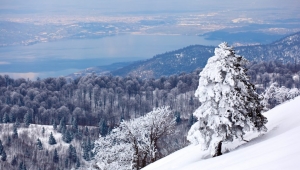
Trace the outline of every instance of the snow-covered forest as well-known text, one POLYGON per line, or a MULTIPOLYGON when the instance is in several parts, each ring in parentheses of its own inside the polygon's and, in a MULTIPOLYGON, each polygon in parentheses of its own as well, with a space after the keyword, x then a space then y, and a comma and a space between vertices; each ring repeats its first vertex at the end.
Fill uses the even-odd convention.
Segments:
MULTIPOLYGON (((101 135, 104 141, 111 137, 114 127, 125 133, 121 127, 132 121, 141 121, 156 108, 168 106, 168 117, 175 121, 173 133, 160 136, 151 152, 150 145, 137 146, 141 152, 137 152, 136 156, 131 155, 129 161, 136 160, 137 169, 146 165, 188 145, 186 137, 190 127, 202 117, 193 114, 200 105, 199 99, 194 94, 199 84, 199 74, 203 69, 198 69, 191 73, 184 73, 156 79, 145 79, 134 77, 123 77, 90 75, 72 80, 63 77, 40 79, 33 81, 22 79, 13 79, 8 76, 0 76, 0 103, 1 133, 0 137, 2 149, 1 154, 2 161, 1 166, 10 169, 17 169, 25 166, 29 169, 49 169, 58 168, 67 169, 79 167, 85 168, 92 164, 92 159, 99 157, 93 143, 101 135), (51 131, 57 144, 50 140, 51 131), (35 132, 37 136, 32 137, 35 132), (38 130, 33 130, 35 126, 38 130)), ((255 85, 254 92, 260 94, 265 98, 256 107, 262 104, 271 109, 277 105, 300 95, 299 89, 300 63, 285 63, 278 61, 267 62, 242 64, 246 67, 245 71, 249 76, 249 82, 255 85)), ((148 136, 148 134, 142 134, 132 130, 136 132, 135 136, 139 141, 141 136, 148 136)), ((99 141, 94 144, 99 147, 99 141)), ((132 154, 132 149, 127 150, 132 154)), ((146 129, 150 126, 144 125, 146 129)))

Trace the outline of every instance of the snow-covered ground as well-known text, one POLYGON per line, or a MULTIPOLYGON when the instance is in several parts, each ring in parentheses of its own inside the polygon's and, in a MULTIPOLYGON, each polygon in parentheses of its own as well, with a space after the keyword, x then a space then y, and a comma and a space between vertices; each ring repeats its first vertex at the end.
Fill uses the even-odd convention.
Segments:
POLYGON ((265 135, 258 137, 230 152, 215 158, 204 159, 208 153, 201 150, 199 145, 195 146, 191 145, 176 152, 142 169, 145 170, 194 170, 198 169, 203 170, 245 170, 249 169, 262 170, 300 170, 300 97, 295 98, 295 99, 278 106, 264 114, 268 119, 267 127, 268 131, 265 135))

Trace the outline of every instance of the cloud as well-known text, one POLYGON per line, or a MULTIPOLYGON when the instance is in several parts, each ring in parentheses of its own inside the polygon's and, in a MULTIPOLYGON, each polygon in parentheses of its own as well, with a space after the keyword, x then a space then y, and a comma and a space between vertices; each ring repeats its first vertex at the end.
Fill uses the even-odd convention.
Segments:
POLYGON ((0 61, 0 65, 7 65, 11 64, 11 63, 3 61, 0 61))
POLYGON ((251 18, 235 18, 237 19, 233 19, 232 22, 235 23, 254 23, 253 19, 251 18))

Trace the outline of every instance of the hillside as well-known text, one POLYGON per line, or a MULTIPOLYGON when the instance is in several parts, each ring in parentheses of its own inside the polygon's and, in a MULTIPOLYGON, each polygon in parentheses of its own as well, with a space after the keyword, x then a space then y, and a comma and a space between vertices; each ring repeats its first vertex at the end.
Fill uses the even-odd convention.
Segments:
POLYGON ((133 62, 118 62, 120 63, 115 63, 108 65, 99 66, 87 68, 84 70, 79 71, 71 74, 65 77, 67 78, 71 78, 74 79, 83 76, 94 74, 98 76, 104 75, 109 73, 111 71, 119 69, 125 66, 127 66, 133 62))
POLYGON ((216 170, 220 169, 224 170, 259 169, 267 170, 283 169, 295 170, 300 168, 300 124, 300 116, 298 112, 299 108, 300 97, 295 98, 295 99, 278 106, 264 114, 268 119, 267 127, 268 131, 265 135, 258 137, 230 152, 218 157, 214 158, 205 159, 207 153, 200 150, 200 147, 191 145, 176 152, 144 168, 143 170, 185 170, 198 169, 205 170, 212 169, 216 170))
MULTIPOLYGON (((183 72, 190 72, 198 68, 203 68, 207 61, 207 59, 213 55, 214 49, 215 47, 211 46, 193 45, 182 49, 157 55, 150 59, 142 61, 139 61, 119 69, 112 71, 112 74, 121 76, 132 75, 142 77, 153 77, 168 76, 173 74, 177 74, 183 72)), ((248 46, 244 46, 236 47, 236 53, 240 55, 245 56, 248 60, 253 61, 262 61, 281 60, 284 62, 294 62, 296 57, 297 61, 298 61, 300 57, 300 32, 289 36, 288 36, 273 43, 265 45, 248 46)))

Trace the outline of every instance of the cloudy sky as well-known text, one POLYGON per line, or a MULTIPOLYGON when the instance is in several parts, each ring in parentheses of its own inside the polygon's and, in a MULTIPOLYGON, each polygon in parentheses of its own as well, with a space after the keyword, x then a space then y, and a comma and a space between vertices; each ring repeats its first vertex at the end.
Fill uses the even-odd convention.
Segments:
POLYGON ((119 14, 126 13, 130 14, 143 13, 153 13, 188 12, 193 12, 223 10, 254 10, 264 9, 283 10, 287 13, 296 14, 300 6, 300 0, 284 0, 286 1, 278 0, 232 0, 228 1, 212 0, 206 1, 208 0, 41 0, 13 0, 15 1, 7 0, 0 0, 1 15, 7 15, 46 14, 46 15, 53 14, 71 15, 74 14, 90 15, 101 14, 119 14))

